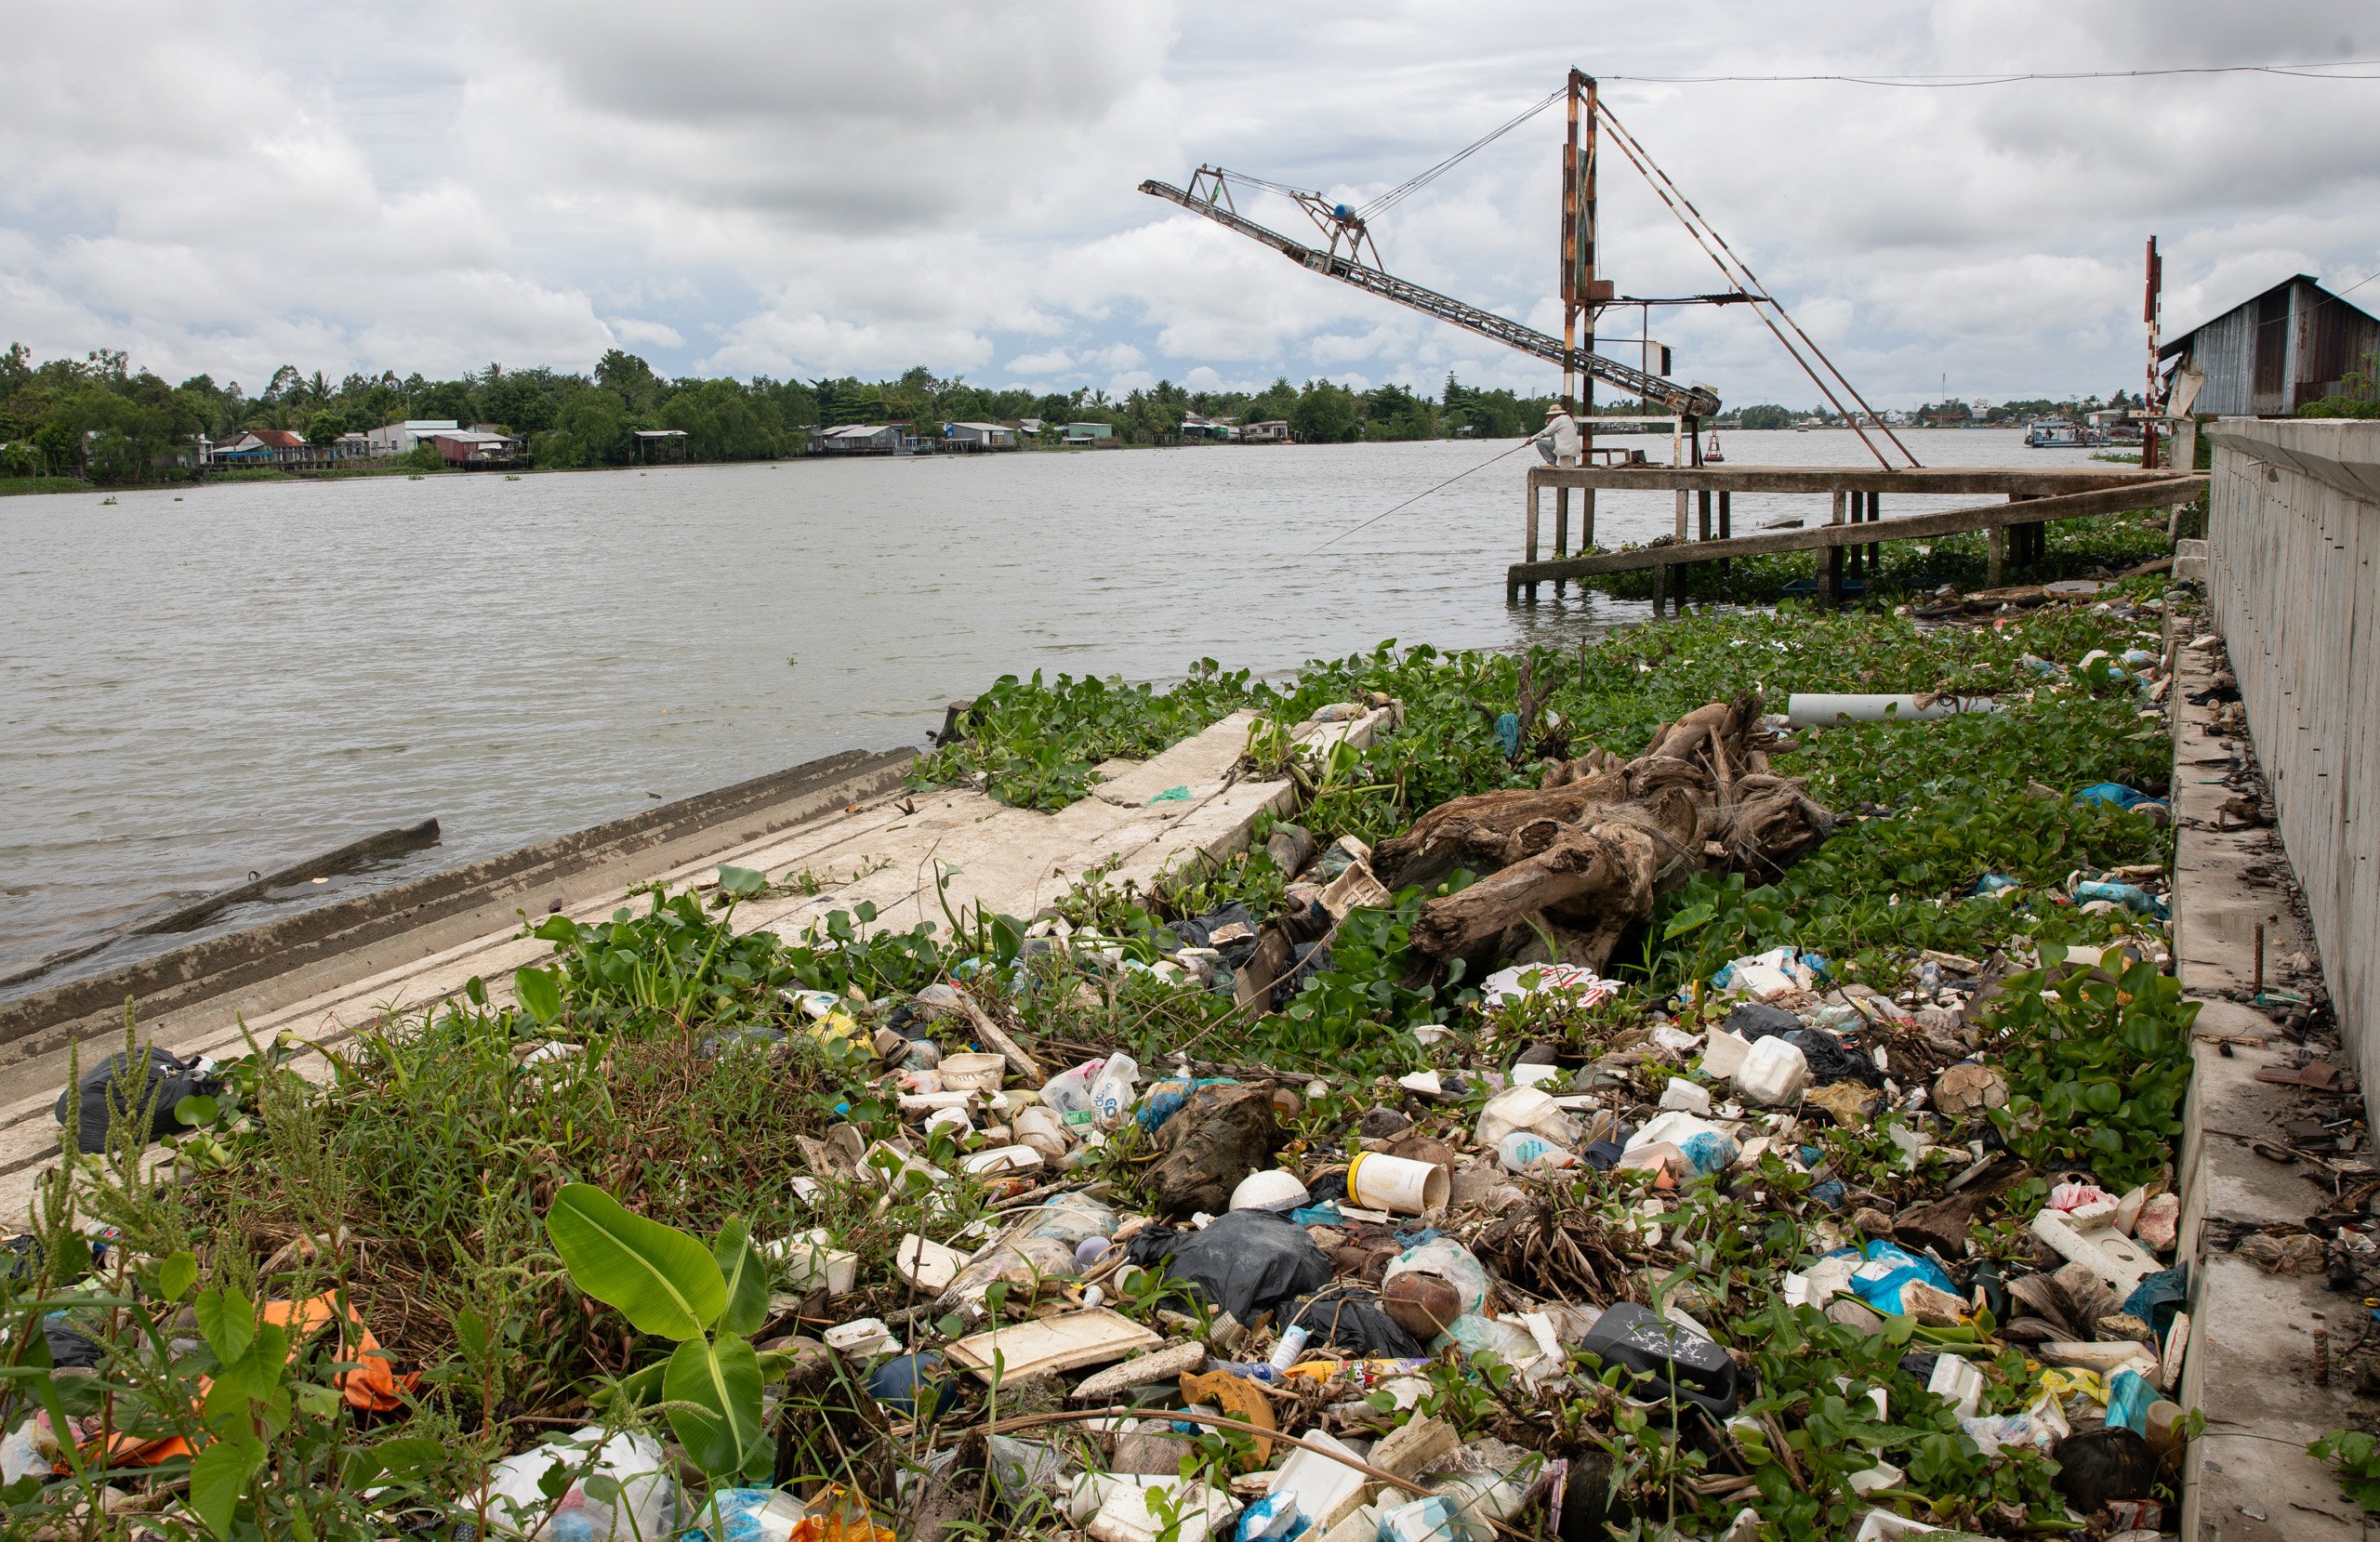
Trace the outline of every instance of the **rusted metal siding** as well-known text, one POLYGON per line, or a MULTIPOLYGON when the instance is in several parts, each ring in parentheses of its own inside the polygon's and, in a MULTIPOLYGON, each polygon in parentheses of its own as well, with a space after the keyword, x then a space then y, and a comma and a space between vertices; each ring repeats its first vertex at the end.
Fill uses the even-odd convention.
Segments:
POLYGON ((2207 377, 2195 404, 2198 413, 2226 415, 2287 416, 2304 404, 2337 391, 2345 376, 2360 369, 2380 341, 2380 322, 2302 274, 2246 301, 2176 339, 2168 350, 2195 364, 2207 377))
MULTIPOLYGON (((2380 560, 2380 420, 2234 421, 2215 425, 2207 578, 2210 605, 2226 643, 2285 847, 2304 890, 2327 984, 2364 1087, 2380 1087, 2380 837, 2371 811, 2380 808, 2380 673, 2370 661, 2380 654, 2380 587, 2374 585, 2374 562, 2380 560)), ((2176 775, 2220 774, 2185 760, 2176 775)))
POLYGON ((2195 402, 2195 412, 2226 415, 2254 415, 2251 364, 2254 357, 2255 335, 2253 303, 2224 313, 2189 335, 2183 349, 2185 358, 2204 372, 2205 381, 2195 402))
POLYGON ((2360 311, 2309 286, 2302 286, 2295 337, 2297 362, 2292 409, 2337 391, 2345 376, 2365 367, 2366 360, 2380 340, 2380 324, 2360 311))

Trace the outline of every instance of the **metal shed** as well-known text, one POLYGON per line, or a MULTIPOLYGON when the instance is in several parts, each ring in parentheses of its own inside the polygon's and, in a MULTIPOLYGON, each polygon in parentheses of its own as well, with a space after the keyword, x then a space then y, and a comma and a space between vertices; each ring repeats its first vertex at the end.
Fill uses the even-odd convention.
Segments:
POLYGON ((2194 406, 2197 413, 2225 415, 2287 416, 2306 403, 2336 392, 2347 374, 2371 367, 2371 357, 2380 343, 2380 319, 2301 272, 2174 338, 2159 351, 2168 370, 2194 363, 2206 376, 2194 406))

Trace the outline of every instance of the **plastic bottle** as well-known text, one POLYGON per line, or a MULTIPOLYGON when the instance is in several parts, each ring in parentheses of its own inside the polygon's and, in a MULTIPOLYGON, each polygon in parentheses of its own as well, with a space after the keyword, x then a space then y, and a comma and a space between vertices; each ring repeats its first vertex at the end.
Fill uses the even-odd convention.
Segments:
POLYGON ((1135 1088, 1139 1078, 1139 1066, 1129 1055, 1118 1052, 1108 1058, 1090 1089, 1090 1100, 1094 1123, 1102 1128, 1112 1129, 1118 1127, 1130 1117, 1136 1100, 1135 1088))
POLYGON ((1497 1145, 1502 1166, 1514 1173, 1556 1169, 1573 1166, 1579 1161, 1575 1153, 1527 1130, 1516 1130, 1506 1135, 1497 1145))
POLYGON ((1276 1376, 1286 1375, 1302 1352, 1310 1338, 1309 1332, 1304 1326, 1292 1325, 1282 1333, 1267 1363, 1276 1376))

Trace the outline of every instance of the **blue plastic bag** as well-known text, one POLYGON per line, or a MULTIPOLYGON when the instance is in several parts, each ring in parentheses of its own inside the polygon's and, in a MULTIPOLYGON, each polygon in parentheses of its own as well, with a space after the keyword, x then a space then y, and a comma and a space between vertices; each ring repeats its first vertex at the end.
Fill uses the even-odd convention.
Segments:
POLYGON ((2127 785, 2109 782, 2094 784, 2082 790, 2074 797, 2077 803, 2100 803, 2123 811, 2129 811, 2145 804, 2158 803, 2162 801, 2127 785))
POLYGON ((2109 1381, 2109 1394, 2106 1422, 2109 1427, 2128 1429, 2145 1437, 2147 1433, 2147 1416, 2149 1405, 2159 1398, 2155 1388, 2135 1370, 2126 1369, 2116 1372, 2109 1381))
POLYGON ((2079 903, 2109 900, 2133 912, 2149 914, 2162 920, 2169 918, 2169 907, 2135 884, 2098 880, 2080 883, 2074 889, 2073 897, 2079 903))
POLYGON ((1930 1259, 1881 1238, 1869 1243, 1864 1253, 1869 1261, 1851 1280, 1852 1289, 1877 1311, 1897 1316, 1902 1312, 1903 1287, 1914 1280, 1956 1297, 1958 1288, 1950 1276, 1930 1259))
POLYGON ((1135 1117, 1145 1132, 1154 1135, 1180 1110, 1197 1090, 1209 1087, 1232 1084, 1234 1078, 1171 1078, 1152 1083, 1142 1097, 1135 1117))

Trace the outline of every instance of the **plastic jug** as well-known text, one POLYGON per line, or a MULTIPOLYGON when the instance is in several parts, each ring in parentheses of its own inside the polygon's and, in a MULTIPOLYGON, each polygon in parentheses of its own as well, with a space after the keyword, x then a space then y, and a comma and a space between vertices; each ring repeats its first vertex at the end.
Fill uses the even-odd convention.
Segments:
POLYGON ((1136 1099, 1139 1067, 1129 1055, 1119 1052, 1108 1057, 1090 1089, 1090 1100, 1094 1124, 1103 1128, 1117 1129, 1130 1116, 1136 1099))

